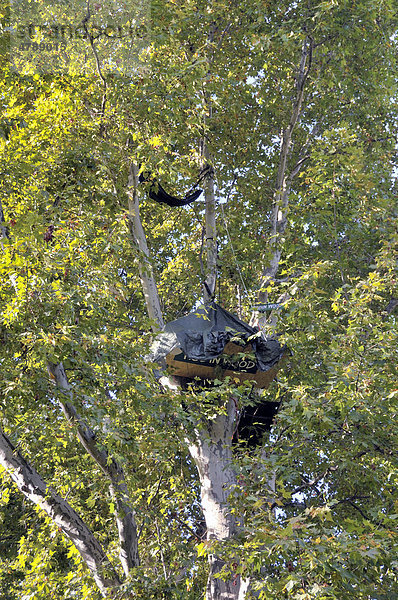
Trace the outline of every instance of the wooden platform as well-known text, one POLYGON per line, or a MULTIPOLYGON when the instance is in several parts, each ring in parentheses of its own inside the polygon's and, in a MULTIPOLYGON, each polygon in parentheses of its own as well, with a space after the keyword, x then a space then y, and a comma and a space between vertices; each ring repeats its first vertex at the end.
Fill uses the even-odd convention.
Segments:
POLYGON ((233 379, 237 379, 241 382, 246 381, 252 381, 255 386, 263 389, 267 388, 275 377, 285 359, 284 355, 273 367, 266 371, 262 371, 258 370, 253 350, 250 344, 244 347, 242 347, 234 343, 230 342, 225 346, 223 353, 216 358, 203 361, 189 359, 180 348, 176 348, 166 356, 166 362, 170 369, 171 374, 179 377, 192 378, 198 377, 202 379, 222 379, 227 376, 233 379))

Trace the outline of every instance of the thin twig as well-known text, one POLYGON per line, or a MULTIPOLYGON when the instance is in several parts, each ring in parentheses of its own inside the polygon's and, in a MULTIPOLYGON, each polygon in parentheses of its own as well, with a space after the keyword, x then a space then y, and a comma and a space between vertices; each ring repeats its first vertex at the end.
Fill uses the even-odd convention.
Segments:
MULTIPOLYGON (((160 486, 163 480, 163 476, 161 476, 158 482, 158 484, 155 493, 148 504, 148 508, 150 507, 153 502, 153 501, 157 496, 159 492, 160 488, 160 486)), ((137 535, 138 540, 139 539, 141 535, 145 522, 143 522, 139 531, 137 535)))
POLYGON ((362 517, 370 523, 374 524, 383 528, 387 530, 388 528, 381 522, 376 522, 372 520, 369 516, 364 513, 362 509, 357 506, 353 501, 349 500, 348 499, 348 504, 350 504, 354 509, 360 513, 362 517))
MULTIPOLYGON (((104 117, 107 99, 107 83, 105 78, 102 72, 100 60, 94 43, 94 39, 89 30, 87 26, 88 21, 91 17, 90 6, 90 0, 87 0, 87 12, 82 22, 83 27, 87 36, 89 40, 92 51, 93 52, 96 64, 96 68, 98 75, 102 81, 104 90, 102 100, 100 114, 102 121, 104 117)), ((103 120, 100 127, 100 134, 104 133, 103 132, 103 120)))
MULTIPOLYGON (((301 492, 308 488, 316 486, 317 483, 326 477, 332 472, 336 471, 339 467, 336 465, 327 468, 325 472, 309 481, 297 487, 291 492, 291 496, 301 492)), ((274 502, 271 507, 271 510, 279 506, 278 503, 274 502)))

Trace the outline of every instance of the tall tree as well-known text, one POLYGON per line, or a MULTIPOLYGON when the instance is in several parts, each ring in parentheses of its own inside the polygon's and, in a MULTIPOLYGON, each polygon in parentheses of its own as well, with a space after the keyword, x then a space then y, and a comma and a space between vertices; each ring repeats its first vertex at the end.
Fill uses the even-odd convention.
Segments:
POLYGON ((83 44, 94 70, 82 75, 81 50, 70 58, 70 72, 22 75, 2 61, 1 175, 2 179, 0 270, 1 274, 0 369, 2 502, 5 507, 15 496, 15 484, 38 510, 27 515, 27 535, 14 528, 20 551, 0 563, 15 572, 10 597, 115 597, 235 600, 255 598, 392 598, 397 592, 396 563, 396 308, 397 304, 396 165, 396 20, 393 3, 283 3, 203 2, 152 2, 150 35, 142 50, 137 71, 116 73, 105 52, 111 30, 93 36, 94 6, 82 5, 83 44), (288 364, 268 390, 253 398, 246 386, 223 381, 213 391, 169 390, 159 384, 144 356, 163 323, 183 314, 214 295, 221 305, 260 326, 266 335, 276 336, 293 351, 288 364), (246 404, 282 401, 273 427, 255 448, 236 442, 239 415, 246 404), (199 181, 206 193, 189 207, 173 208, 157 204, 149 195, 153 181, 140 182, 140 171, 180 198, 199 181), (281 309, 261 313, 264 303, 281 304, 281 309))

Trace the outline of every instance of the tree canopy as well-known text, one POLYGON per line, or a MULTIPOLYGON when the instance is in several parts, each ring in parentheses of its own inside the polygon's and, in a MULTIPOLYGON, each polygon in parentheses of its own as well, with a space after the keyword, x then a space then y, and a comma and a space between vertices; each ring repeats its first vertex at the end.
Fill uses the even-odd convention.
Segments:
MULTIPOLYGON (((128 38, 115 51, 111 32, 132 23, 118 21, 118 11, 136 8, 133 3, 75 3, 74 22, 86 29, 75 49, 71 44, 57 60, 39 58, 41 29, 26 54, 9 41, 13 7, 1 2, 0 120, 0 422, 1 505, 0 516, 0 595, 8 600, 131 598, 166 600, 332 599, 387 600, 397 596, 397 304, 397 13, 394 1, 311 1, 153 0, 140 15, 132 61, 128 38), (269 388, 255 395, 249 385, 222 378, 210 389, 170 389, 160 384, 148 352, 162 324, 188 313, 208 298, 208 291, 221 306, 288 346, 290 355, 269 388), (272 427, 254 448, 237 438, 239 418, 245 405, 281 402, 272 427), (205 192, 188 207, 171 207, 156 203, 149 195, 153 181, 139 181, 139 173, 149 174, 170 193, 181 198, 199 186, 205 192), (280 304, 280 308, 260 313, 259 305, 280 304)), ((70 16, 61 5, 51 13, 58 23, 70 16)))

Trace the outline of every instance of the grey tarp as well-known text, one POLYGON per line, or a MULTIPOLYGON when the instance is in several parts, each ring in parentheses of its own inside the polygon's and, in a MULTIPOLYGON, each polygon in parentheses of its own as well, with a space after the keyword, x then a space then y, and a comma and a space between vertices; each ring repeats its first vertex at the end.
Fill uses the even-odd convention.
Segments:
POLYGON ((267 371, 279 361, 286 349, 282 347, 276 339, 267 339, 256 329, 243 322, 220 306, 213 302, 192 312, 185 316, 166 324, 163 332, 159 334, 151 349, 150 360, 154 362, 160 362, 168 354, 177 347, 181 348, 184 353, 189 359, 203 361, 216 358, 222 353, 226 345, 230 340, 243 346, 250 342, 256 357, 258 370, 267 371))

